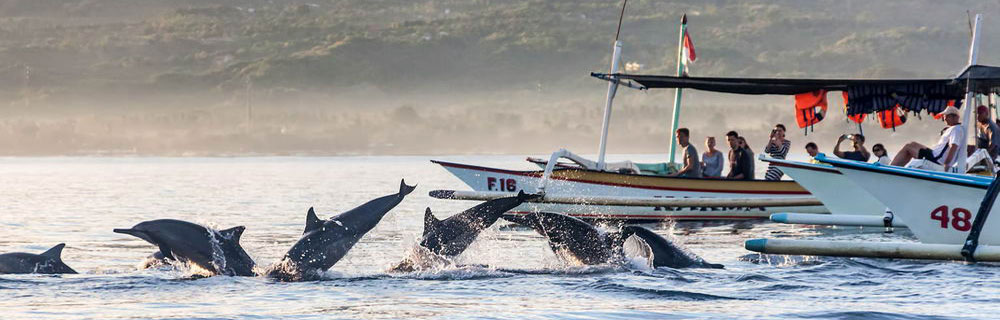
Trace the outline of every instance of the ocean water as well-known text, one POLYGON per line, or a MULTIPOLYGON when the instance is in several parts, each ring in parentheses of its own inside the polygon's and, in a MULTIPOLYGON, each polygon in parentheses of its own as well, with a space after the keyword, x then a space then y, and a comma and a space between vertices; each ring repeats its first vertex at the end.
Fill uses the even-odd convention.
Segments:
MULTIPOLYGON (((441 219, 476 203, 430 199, 426 192, 435 189, 468 189, 458 180, 428 161, 431 157, 98 158, 1 158, 0 164, 0 252, 41 252, 58 243, 67 243, 62 259, 81 274, 73 275, 0 275, 0 319, 262 318, 572 318, 595 319, 624 318, 852 318, 875 319, 910 318, 996 318, 1000 313, 1000 269, 996 265, 896 260, 760 256, 742 249, 744 239, 778 237, 881 241, 913 241, 903 229, 888 235, 878 229, 818 228, 761 223, 685 223, 652 225, 657 231, 710 262, 725 264, 726 269, 649 269, 638 263, 627 266, 574 266, 559 261, 541 237, 528 230, 507 227, 502 221, 486 232, 450 267, 414 273, 388 273, 386 269, 406 256, 420 235, 424 208, 430 206, 441 219), (283 283, 257 277, 217 277, 192 279, 185 270, 158 269, 138 270, 137 265, 156 248, 136 238, 110 232, 149 219, 176 218, 223 228, 246 225, 242 245, 261 266, 277 261, 301 234, 307 209, 314 206, 322 219, 397 190, 400 177, 419 186, 320 281, 283 283)), ((532 168, 520 156, 455 156, 436 159, 518 169, 532 168)))

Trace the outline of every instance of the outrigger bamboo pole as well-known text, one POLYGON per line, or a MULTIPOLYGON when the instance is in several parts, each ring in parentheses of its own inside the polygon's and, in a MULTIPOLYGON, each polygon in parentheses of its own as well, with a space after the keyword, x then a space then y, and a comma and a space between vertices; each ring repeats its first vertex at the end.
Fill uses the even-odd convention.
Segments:
MULTIPOLYGON (((822 203, 813 197, 761 198, 668 198, 634 197, 588 196, 575 196, 551 195, 547 194, 540 198, 528 200, 527 202, 565 204, 594 205, 630 206, 651 207, 748 207, 752 208, 767 207, 814 206, 822 205, 822 203)), ((486 201, 500 198, 516 196, 518 194, 507 192, 483 191, 433 190, 429 193, 430 197, 441 199, 486 201)))
MULTIPOLYGON (((848 257, 886 258, 941 260, 965 260, 961 254, 962 245, 878 242, 862 242, 810 240, 772 239, 754 239, 745 241, 745 248, 751 251, 770 254, 848 257)), ((975 261, 1000 262, 1000 247, 992 246, 980 246, 975 252, 975 261)))

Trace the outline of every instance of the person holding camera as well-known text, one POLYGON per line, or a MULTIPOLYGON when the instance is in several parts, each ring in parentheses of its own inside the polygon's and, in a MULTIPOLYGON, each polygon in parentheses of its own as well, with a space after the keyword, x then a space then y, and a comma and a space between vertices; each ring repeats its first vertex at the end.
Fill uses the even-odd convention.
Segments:
POLYGON ((865 139, 863 135, 857 134, 848 134, 840 136, 834 149, 834 155, 843 159, 854 160, 856 161, 867 162, 871 155, 864 145, 865 139), (853 145, 854 151, 840 151, 840 144, 846 140, 851 140, 853 145))
MULTIPOLYGON (((790 148, 790 141, 785 139, 785 126, 782 124, 777 124, 771 132, 769 142, 764 148, 764 152, 768 154, 771 158, 778 159, 785 159, 790 148)), ((765 180, 780 180, 784 173, 776 166, 773 163, 769 165, 765 175, 765 180)))

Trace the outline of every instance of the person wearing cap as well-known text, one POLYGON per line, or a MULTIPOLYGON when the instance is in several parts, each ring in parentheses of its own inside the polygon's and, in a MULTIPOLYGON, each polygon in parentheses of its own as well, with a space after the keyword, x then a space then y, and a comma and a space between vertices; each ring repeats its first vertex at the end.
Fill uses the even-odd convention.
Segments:
POLYGON ((991 157, 995 158, 997 155, 998 148, 1000 148, 1000 127, 990 119, 989 108, 981 104, 976 111, 977 120, 976 141, 976 148, 984 149, 988 151, 991 157))
POLYGON ((942 112, 943 118, 948 127, 944 129, 938 142, 934 147, 929 148, 917 142, 911 142, 903 146, 894 158, 890 165, 897 166, 905 166, 912 158, 925 159, 941 165, 949 169, 957 157, 958 146, 967 138, 959 122, 959 112, 957 108, 949 106, 942 112))

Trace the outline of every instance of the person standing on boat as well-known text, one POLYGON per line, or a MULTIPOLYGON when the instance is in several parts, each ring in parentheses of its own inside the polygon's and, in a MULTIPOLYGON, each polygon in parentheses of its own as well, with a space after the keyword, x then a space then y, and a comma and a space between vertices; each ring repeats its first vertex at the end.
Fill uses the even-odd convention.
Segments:
POLYGON ((752 174, 751 167, 752 161, 752 157, 743 146, 742 141, 737 132, 733 131, 727 132, 727 140, 731 148, 730 155, 731 164, 729 174, 727 175, 727 179, 740 180, 752 180, 752 174))
POLYGON ((705 146, 706 144, 706 152, 702 154, 702 176, 708 178, 721 178, 723 167, 725 160, 721 152, 715 149, 716 143, 715 137, 710 136, 706 138, 705 146))
POLYGON ((810 158, 809 162, 818 164, 820 162, 814 159, 819 154, 818 147, 814 142, 809 142, 805 145, 805 149, 810 158))
POLYGON ((834 155, 843 159, 858 161, 863 162, 867 162, 871 155, 864 145, 865 139, 864 135, 856 134, 850 135, 841 135, 838 139, 838 141, 834 149, 834 155), (845 151, 847 152, 840 151, 840 146, 842 142, 848 139, 852 141, 854 151, 845 151))
POLYGON ((941 165, 946 169, 950 167, 953 161, 957 158, 958 146, 966 137, 960 125, 959 109, 949 105, 941 114, 948 127, 944 129, 938 142, 933 148, 929 148, 917 142, 911 142, 903 146, 894 158, 890 165, 897 166, 904 166, 911 160, 915 158, 920 159, 925 159, 941 165))
POLYGON ((874 162, 883 165, 890 165, 891 161, 883 144, 879 143, 872 146, 872 154, 878 159, 874 162))
POLYGON ((995 122, 991 121, 989 113, 989 108, 984 105, 980 105, 977 109, 976 143, 975 147, 987 150, 992 158, 996 157, 998 153, 998 148, 1000 148, 1000 127, 995 122))
POLYGON ((676 132, 676 138, 678 145, 684 148, 683 156, 684 162, 684 167, 669 176, 681 177, 698 178, 702 178, 702 169, 701 164, 698 158, 698 154, 696 148, 690 144, 689 137, 689 130, 686 128, 679 128, 676 132))
POLYGON ((740 135, 739 139, 741 147, 746 155, 750 159, 748 167, 749 172, 746 176, 748 180, 754 180, 756 171, 755 168, 755 160, 756 158, 754 152, 744 137, 740 135))
MULTIPOLYGON (((785 159, 790 148, 790 141, 785 139, 785 126, 782 124, 777 124, 770 134, 770 139, 768 145, 765 146, 764 151, 766 153, 772 158, 777 159, 785 159)), ((773 163, 769 165, 765 175, 765 180, 780 180, 784 173, 776 166, 773 163)))

